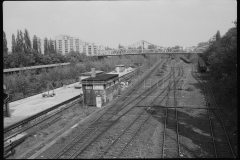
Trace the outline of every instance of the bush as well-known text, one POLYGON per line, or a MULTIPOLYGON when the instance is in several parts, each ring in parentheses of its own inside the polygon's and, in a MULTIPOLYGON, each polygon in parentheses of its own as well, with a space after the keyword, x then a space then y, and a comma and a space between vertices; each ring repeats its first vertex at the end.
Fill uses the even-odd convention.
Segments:
POLYGON ((236 27, 229 29, 227 33, 221 38, 217 41, 210 45, 208 49, 203 53, 203 59, 209 63, 210 73, 210 79, 212 86, 214 89, 215 93, 218 93, 217 98, 222 105, 226 105, 230 106, 235 105, 236 108, 237 92, 237 65, 236 67, 237 61, 237 25, 236 27))
MULTIPOLYGON (((110 57, 96 62, 96 58, 85 58, 86 62, 82 63, 73 63, 69 66, 62 68, 55 68, 49 71, 44 70, 39 74, 34 74, 30 71, 23 72, 18 74, 10 75, 4 75, 4 82, 10 87, 9 93, 12 94, 10 101, 14 101, 20 98, 27 97, 33 94, 37 94, 38 93, 47 91, 48 87, 53 88, 62 87, 62 85, 66 85, 77 82, 78 78, 81 73, 91 71, 91 68, 95 68, 102 71, 107 72, 111 71, 115 69, 115 65, 119 64, 123 64, 128 67, 135 63, 142 65, 146 63, 151 67, 155 62, 159 60, 159 56, 147 56, 147 61, 144 60, 143 56, 137 55, 139 56, 122 56, 121 58, 117 57, 110 57)), ((139 70, 138 72, 140 72, 140 68, 139 70)))

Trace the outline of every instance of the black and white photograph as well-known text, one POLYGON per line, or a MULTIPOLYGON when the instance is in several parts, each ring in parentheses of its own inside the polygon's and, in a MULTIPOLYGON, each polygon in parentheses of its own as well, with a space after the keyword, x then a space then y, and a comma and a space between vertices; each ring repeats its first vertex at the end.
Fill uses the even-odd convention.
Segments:
POLYGON ((3 131, 4 146, 3 159, 93 159, 180 158, 238 158, 237 87, 237 0, 231 0, 86 0, 81 1, 2 1, 3 15, 3 131))

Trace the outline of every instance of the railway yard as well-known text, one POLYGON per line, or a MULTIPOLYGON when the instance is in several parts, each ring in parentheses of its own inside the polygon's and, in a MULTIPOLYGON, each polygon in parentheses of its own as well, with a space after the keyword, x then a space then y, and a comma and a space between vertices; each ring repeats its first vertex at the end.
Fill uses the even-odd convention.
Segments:
POLYGON ((20 159, 24 158, 35 159, 67 159, 72 158, 76 159, 89 158, 199 158, 235 158, 238 156, 237 149, 237 137, 227 112, 234 112, 229 109, 224 109, 219 107, 216 101, 213 93, 206 80, 202 78, 202 73, 198 72, 197 68, 197 64, 187 63, 177 57, 171 58, 162 57, 159 61, 150 68, 146 66, 140 68, 140 77, 134 76, 131 81, 134 81, 116 98, 101 108, 84 106, 81 96, 75 96, 41 112, 25 119, 26 120, 4 128, 4 146, 5 158, 13 158, 20 159), (17 139, 16 136, 22 136, 17 139))

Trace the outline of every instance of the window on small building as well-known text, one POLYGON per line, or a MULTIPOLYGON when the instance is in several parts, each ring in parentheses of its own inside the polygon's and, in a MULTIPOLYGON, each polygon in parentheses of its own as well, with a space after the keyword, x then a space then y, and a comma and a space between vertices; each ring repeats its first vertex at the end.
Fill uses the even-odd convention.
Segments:
POLYGON ((92 89, 92 86, 86 86, 86 89, 92 89))

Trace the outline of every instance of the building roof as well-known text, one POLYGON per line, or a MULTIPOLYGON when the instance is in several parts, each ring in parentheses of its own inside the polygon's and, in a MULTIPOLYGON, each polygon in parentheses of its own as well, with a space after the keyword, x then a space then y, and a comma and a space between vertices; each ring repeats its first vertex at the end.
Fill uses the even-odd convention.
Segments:
POLYGON ((28 67, 16 68, 4 69, 4 73, 9 72, 18 71, 31 69, 44 68, 52 67, 59 66, 69 65, 71 63, 60 63, 56 64, 52 64, 46 65, 30 66, 28 67))
POLYGON ((135 71, 134 70, 132 67, 130 71, 129 68, 127 69, 123 72, 117 73, 119 72, 114 71, 106 73, 109 74, 118 74, 119 77, 121 77, 127 74, 133 72, 131 71, 135 71))
POLYGON ((90 77, 86 79, 81 80, 83 81, 106 81, 111 79, 114 78, 118 77, 118 74, 101 74, 99 75, 95 76, 97 77, 90 77))
MULTIPOLYGON (((90 76, 92 72, 84 72, 86 73, 82 73, 81 76, 90 76)), ((99 74, 103 73, 105 71, 101 71, 97 70, 95 71, 96 75, 99 74)))
POLYGON ((115 67, 124 67, 126 65, 115 65, 115 67))

